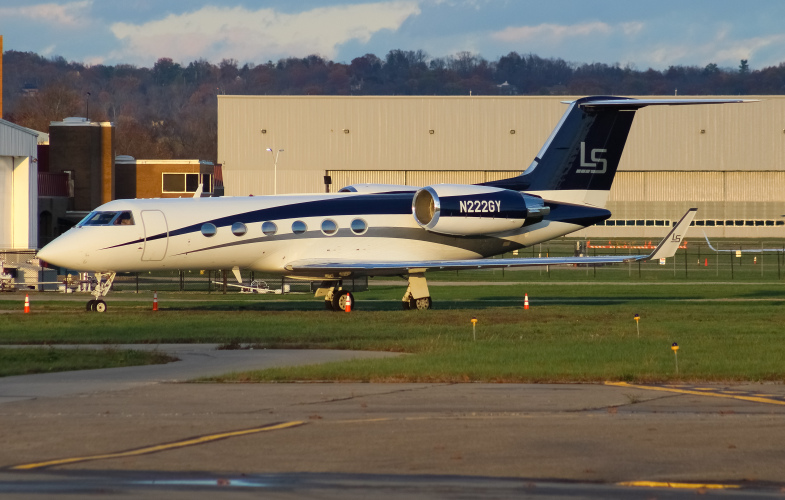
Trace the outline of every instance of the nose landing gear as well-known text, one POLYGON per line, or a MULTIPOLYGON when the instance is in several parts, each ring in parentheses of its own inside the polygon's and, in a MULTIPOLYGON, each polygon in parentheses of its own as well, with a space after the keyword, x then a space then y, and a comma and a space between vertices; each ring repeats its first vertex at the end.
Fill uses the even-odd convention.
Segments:
POLYGON ((86 310, 89 312, 97 312, 102 313, 107 310, 107 303, 99 297, 105 297, 109 292, 114 279, 117 273, 107 273, 95 272, 97 283, 91 293, 95 298, 88 301, 86 305, 86 310), (106 275, 106 281, 102 280, 106 275))

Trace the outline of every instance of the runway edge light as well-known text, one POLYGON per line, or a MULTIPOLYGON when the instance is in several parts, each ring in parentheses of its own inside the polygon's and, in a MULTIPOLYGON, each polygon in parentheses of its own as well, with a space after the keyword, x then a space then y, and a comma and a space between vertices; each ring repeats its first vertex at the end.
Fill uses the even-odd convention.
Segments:
POLYGON ((476 341, 476 324, 478 321, 476 317, 472 317, 470 321, 471 321, 472 325, 473 336, 473 340, 476 341))
POLYGON ((634 316, 634 319, 636 324, 636 328, 638 339, 640 336, 639 325, 640 315, 636 313, 634 316))
POLYGON ((676 373, 678 376, 679 371, 678 364, 678 355, 677 357, 679 347, 677 343, 675 342, 674 342, 671 347, 672 351, 674 352, 675 360, 675 367, 676 373))

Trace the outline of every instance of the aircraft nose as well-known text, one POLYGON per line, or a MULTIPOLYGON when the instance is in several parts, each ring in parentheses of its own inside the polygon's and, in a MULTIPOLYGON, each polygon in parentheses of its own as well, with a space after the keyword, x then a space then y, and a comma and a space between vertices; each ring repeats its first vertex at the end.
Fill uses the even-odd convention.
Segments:
POLYGON ((80 252, 78 248, 75 244, 76 242, 72 234, 64 234, 48 244, 37 252, 37 257, 47 263, 55 266, 73 269, 78 269, 82 257, 84 252, 80 252))

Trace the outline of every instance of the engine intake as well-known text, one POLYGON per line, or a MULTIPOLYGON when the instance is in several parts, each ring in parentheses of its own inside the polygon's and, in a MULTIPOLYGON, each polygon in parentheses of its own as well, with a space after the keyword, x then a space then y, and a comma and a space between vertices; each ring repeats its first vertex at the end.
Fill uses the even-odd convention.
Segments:
POLYGON ((485 186, 441 184, 422 188, 415 193, 412 202, 413 215, 418 224, 425 229, 436 233, 460 236, 492 234, 516 229, 528 224, 539 222, 550 212, 550 208, 545 206, 541 198, 516 191, 485 186))

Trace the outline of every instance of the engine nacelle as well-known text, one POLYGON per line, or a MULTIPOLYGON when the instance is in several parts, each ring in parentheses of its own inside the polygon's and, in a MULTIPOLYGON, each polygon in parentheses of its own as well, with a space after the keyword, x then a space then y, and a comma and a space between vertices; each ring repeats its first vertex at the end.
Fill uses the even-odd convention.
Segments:
POLYGON ((425 229, 436 233, 459 236, 484 235, 517 229, 525 224, 538 222, 550 212, 550 208, 545 206, 543 200, 539 197, 510 190, 486 186, 440 184, 419 189, 412 199, 412 209, 413 215, 418 224, 425 229))

